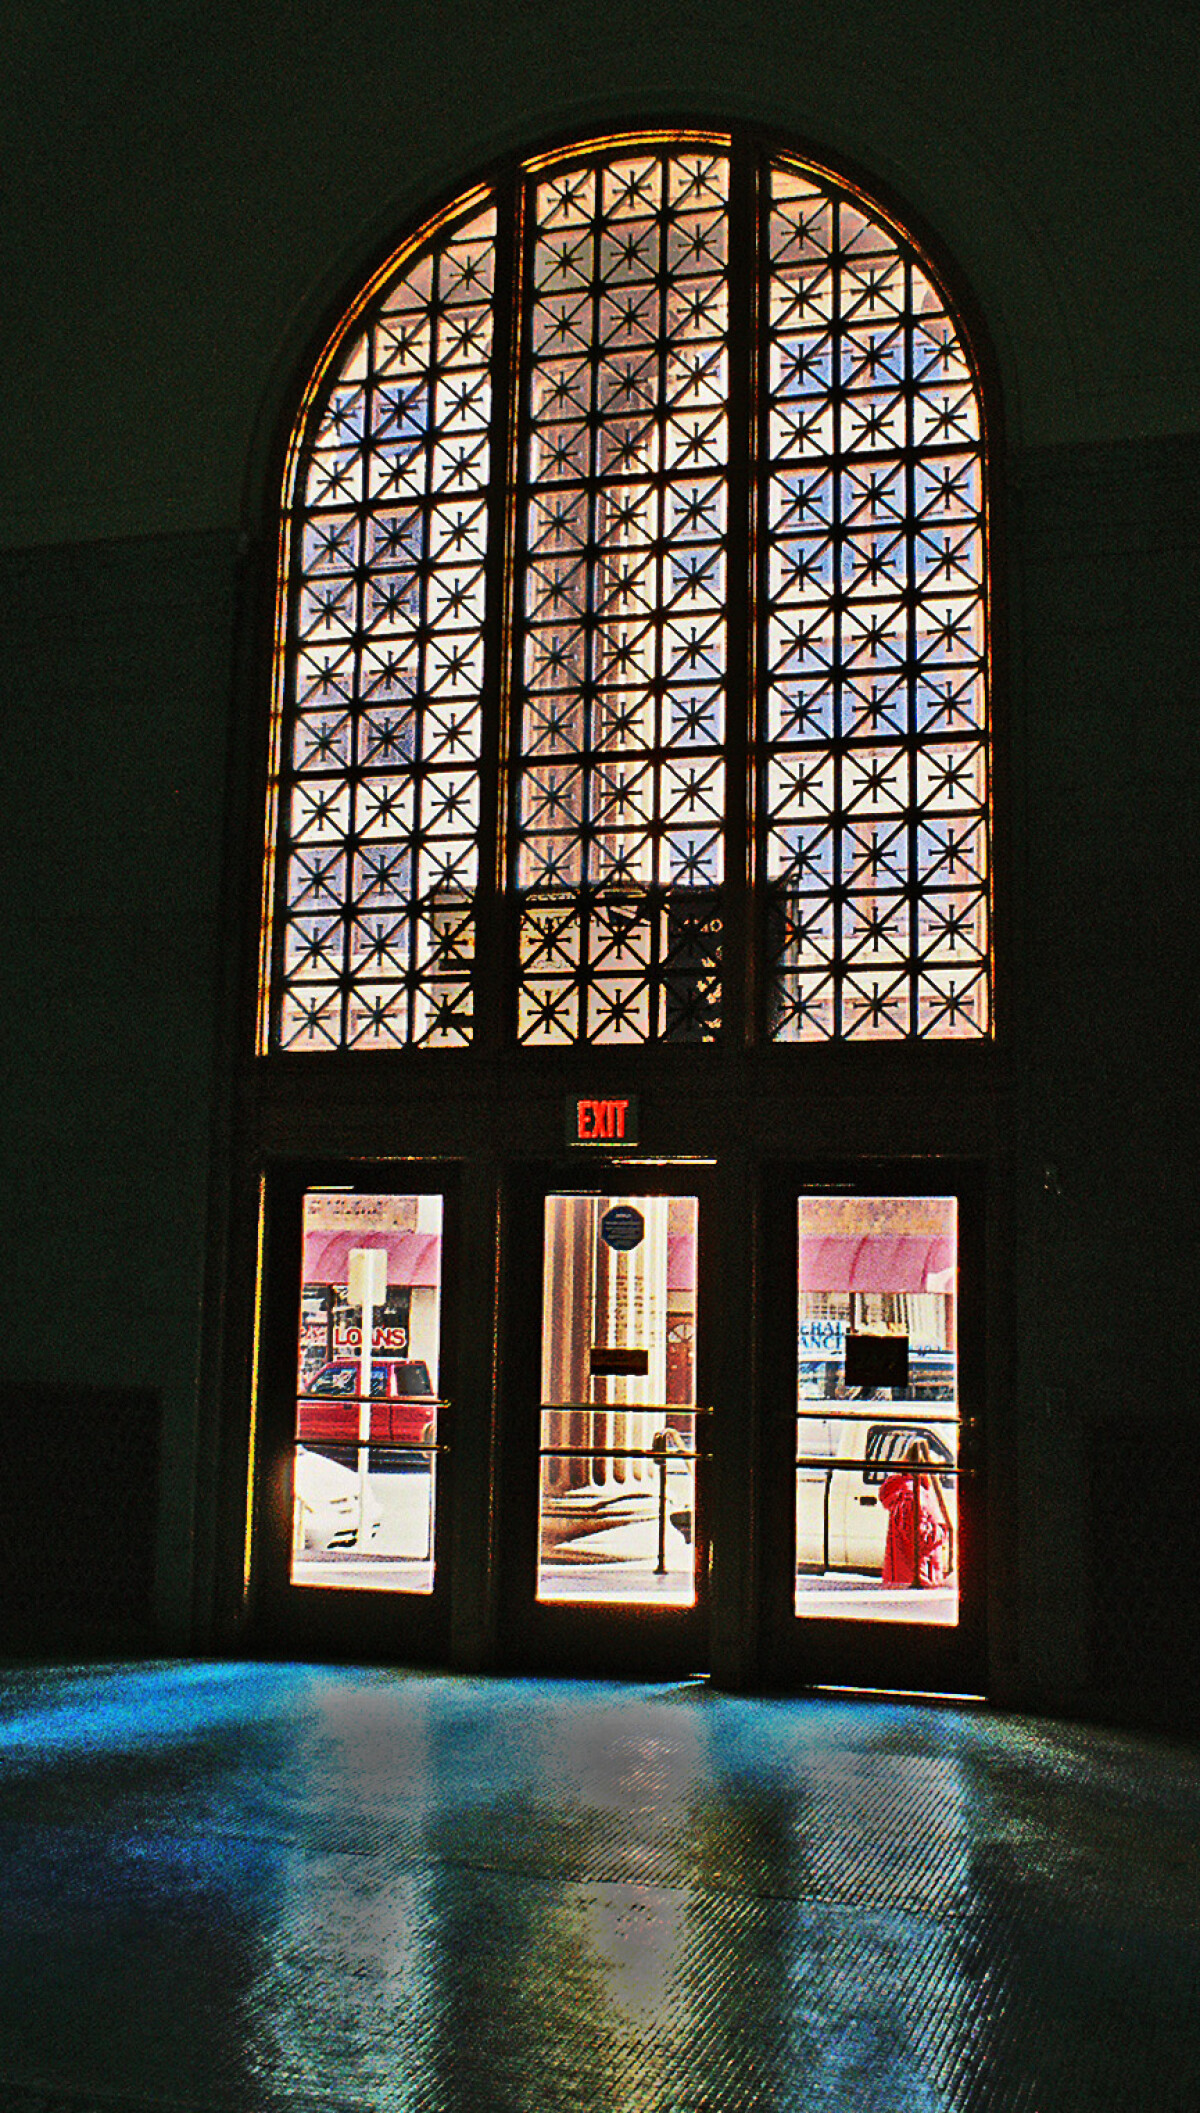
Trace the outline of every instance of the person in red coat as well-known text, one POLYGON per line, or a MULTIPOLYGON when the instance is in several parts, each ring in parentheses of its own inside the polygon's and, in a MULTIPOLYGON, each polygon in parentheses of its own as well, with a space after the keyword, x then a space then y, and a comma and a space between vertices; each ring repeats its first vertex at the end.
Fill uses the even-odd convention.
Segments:
POLYGON ((883 1586, 913 1586, 914 1492, 916 1496, 917 1530, 921 1586, 941 1585, 948 1575, 951 1537, 949 1519, 939 1483, 927 1474, 913 1475, 913 1468, 928 1464, 928 1450, 924 1440, 913 1440, 905 1454, 905 1471, 892 1474, 880 1486, 880 1500, 890 1512, 882 1578, 883 1586))

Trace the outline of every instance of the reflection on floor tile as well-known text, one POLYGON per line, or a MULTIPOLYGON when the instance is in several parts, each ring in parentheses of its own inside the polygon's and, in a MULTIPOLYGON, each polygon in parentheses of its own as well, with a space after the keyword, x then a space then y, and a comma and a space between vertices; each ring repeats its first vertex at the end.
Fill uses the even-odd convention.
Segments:
POLYGON ((0 1672, 0 2100, 6 2113, 185 2108, 197 2113, 734 2113, 1193 2113, 1200 2100, 1200 1757, 1170 1742, 925 1705, 715 1696, 704 1686, 594 1685, 291 1667, 206 1664, 0 1672))

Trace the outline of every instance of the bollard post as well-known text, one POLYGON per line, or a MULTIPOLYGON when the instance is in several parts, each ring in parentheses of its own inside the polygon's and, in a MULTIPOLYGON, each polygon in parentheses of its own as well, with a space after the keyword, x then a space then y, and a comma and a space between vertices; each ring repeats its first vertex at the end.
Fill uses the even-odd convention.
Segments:
POLYGON ((667 1570, 666 1555, 667 1463, 667 1432, 663 1432, 654 1435, 651 1444, 652 1454, 657 1457, 659 1477, 658 1514, 658 1552, 654 1575, 664 1576, 667 1570))

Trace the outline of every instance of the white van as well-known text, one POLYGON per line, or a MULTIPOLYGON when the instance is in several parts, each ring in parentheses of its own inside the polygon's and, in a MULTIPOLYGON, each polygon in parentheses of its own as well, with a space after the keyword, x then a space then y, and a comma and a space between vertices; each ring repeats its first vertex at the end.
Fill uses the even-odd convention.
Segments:
MULTIPOLYGON (((862 1402, 829 1405, 834 1414, 821 1415, 822 1403, 806 1401, 797 1426, 797 1508, 797 1570, 811 1574, 842 1571, 882 1575, 889 1515, 879 1496, 879 1487, 900 1465, 912 1441, 924 1440, 932 1466, 943 1461, 948 1468, 957 1465, 957 1424, 953 1417, 929 1417, 927 1403, 862 1402)), ((956 1541, 957 1535, 957 1476, 944 1474, 939 1480, 956 1541)))

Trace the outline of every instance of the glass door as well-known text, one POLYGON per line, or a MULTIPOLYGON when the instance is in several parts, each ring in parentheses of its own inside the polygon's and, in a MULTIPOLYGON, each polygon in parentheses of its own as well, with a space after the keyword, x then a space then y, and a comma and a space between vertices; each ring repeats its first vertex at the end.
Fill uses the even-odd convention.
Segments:
POLYGON ((301 1303, 294 1430, 291 1584, 315 1588, 432 1594, 434 1587, 439 1421, 445 1405, 439 1393, 444 1198, 439 1193, 373 1194, 322 1188, 309 1189, 302 1197, 301 1303))
POLYGON ((797 1618, 957 1626, 959 1614, 957 1490, 960 1466, 957 1354, 957 1199, 953 1196, 801 1195, 797 1201, 797 1344, 795 1567, 794 1607, 797 1618))
POLYGON ((790 1455, 773 1439, 772 1574, 767 1594, 773 1655, 796 1677, 816 1682, 953 1693, 979 1693, 985 1671, 981 1458, 981 1198, 968 1175, 935 1184, 787 1183, 774 1208, 773 1307, 790 1316, 786 1337, 776 1321, 769 1349, 778 1412, 772 1428, 791 1433, 790 1455))
POLYGON ((696 1600, 696 1415, 695 1358, 697 1198, 693 1197, 553 1194, 544 1199, 542 1359, 537 1598, 544 1603, 692 1607, 696 1600))
POLYGON ((650 1663, 680 1647, 693 1671, 707 1591, 704 1470, 706 1414, 699 1390, 698 1320, 701 1201, 697 1193, 650 1193, 620 1168, 611 1182, 593 1189, 543 1188, 530 1203, 527 1224, 537 1243, 539 1328, 536 1375, 529 1359, 527 1384, 536 1388, 536 1421, 523 1419, 536 1469, 536 1511, 529 1540, 533 1562, 510 1576, 511 1638, 562 1663, 650 1663))
POLYGON ((393 1169, 279 1171, 267 1185, 264 1230, 263 1322, 256 1451, 255 1609, 268 1627, 335 1644, 422 1650, 435 1645, 444 1626, 445 1486, 449 1447, 444 1298, 450 1192, 444 1184, 424 1186, 417 1168, 397 1187, 387 1185, 393 1169))

